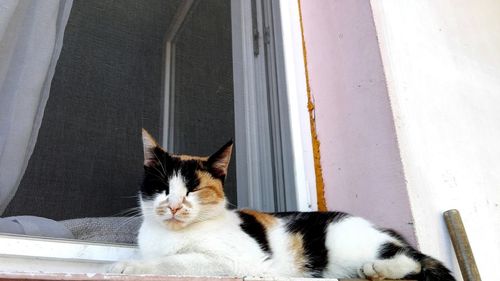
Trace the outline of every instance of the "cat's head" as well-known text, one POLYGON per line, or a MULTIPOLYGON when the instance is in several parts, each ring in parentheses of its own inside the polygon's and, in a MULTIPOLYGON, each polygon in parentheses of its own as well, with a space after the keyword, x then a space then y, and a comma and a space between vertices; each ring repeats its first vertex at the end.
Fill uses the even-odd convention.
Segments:
POLYGON ((223 190, 223 186, 232 152, 232 140, 226 144, 211 156, 207 157, 180 155, 174 155, 161 148, 149 133, 143 129, 142 133, 144 152, 144 177, 140 194, 142 212, 145 220, 159 223, 173 230, 179 230, 193 223, 211 219, 221 214, 226 206, 226 199, 223 190))

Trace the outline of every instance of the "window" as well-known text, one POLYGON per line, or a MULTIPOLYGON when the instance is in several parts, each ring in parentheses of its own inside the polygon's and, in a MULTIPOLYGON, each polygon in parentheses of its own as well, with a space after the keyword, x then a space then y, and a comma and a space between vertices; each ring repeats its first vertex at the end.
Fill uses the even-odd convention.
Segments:
MULTIPOLYGON (((141 2, 131 1, 117 3, 113 1, 74 1, 43 121, 33 155, 17 192, 3 216, 27 214, 62 220, 86 217, 105 217, 121 215, 122 210, 136 206, 136 192, 142 170, 140 128, 145 127, 174 153, 209 154, 230 138, 236 139, 235 154, 226 188, 227 197, 234 205, 269 211, 315 210, 315 191, 309 123, 306 104, 304 68, 297 3, 259 0, 176 1, 170 0, 141 2)), ((1 241, 23 241, 28 246, 34 238, 3 236, 1 241)), ((34 239, 42 243, 71 243, 67 241, 34 239)), ((104 251, 116 253, 118 245, 109 246, 104 251)), ((129 248, 115 258, 130 254, 133 248, 129 248)), ((0 256, 13 254, 3 249, 0 256)), ((39 253, 46 258, 48 253, 39 253)))
MULTIPOLYGON (((163 144, 170 151, 196 155, 209 155, 229 140, 235 138, 233 71, 231 15, 231 4, 229 0, 223 1, 183 1, 177 9, 166 35, 165 54, 165 101, 163 115, 163 144)), ((228 200, 234 205, 238 204, 236 192, 237 179, 236 174, 236 160, 233 154, 229 168, 228 176, 225 183, 225 190, 228 200)))

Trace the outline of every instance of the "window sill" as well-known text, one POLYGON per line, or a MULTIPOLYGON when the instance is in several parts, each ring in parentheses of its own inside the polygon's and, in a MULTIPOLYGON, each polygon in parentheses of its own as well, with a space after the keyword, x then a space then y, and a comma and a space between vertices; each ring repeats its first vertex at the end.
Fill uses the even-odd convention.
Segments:
MULTIPOLYGON (((26 281, 44 280, 79 281, 127 281, 131 280, 152 281, 296 281, 319 280, 312 278, 261 278, 247 277, 243 278, 231 277, 197 277, 175 276, 142 275, 118 275, 96 274, 66 274, 62 273, 58 274, 6 274, 0 273, 0 281, 17 281, 21 280, 26 281)), ((324 281, 369 281, 364 279, 318 279, 324 281)), ((392 280, 384 280, 388 281, 392 280)))
MULTIPOLYGON (((94 273, 87 272, 104 272, 107 265, 118 260, 130 259, 137 255, 137 249, 129 245, 96 243, 71 240, 56 239, 0 234, 0 281, 7 281, 22 280, 26 281, 45 280, 78 281, 127 281, 131 280, 152 281, 279 281, 299 281, 316 280, 312 278, 265 278, 247 277, 243 278, 231 277, 197 277, 175 276, 143 275, 122 275, 94 273)), ((362 279, 320 279, 326 281, 367 281, 362 279)))
POLYGON ((118 260, 131 259, 137 255, 137 249, 129 245, 96 243, 73 240, 56 239, 15 235, 6 235, 2 234, 0 237, 0 272, 60 272, 73 273, 102 272, 107 265, 118 260))

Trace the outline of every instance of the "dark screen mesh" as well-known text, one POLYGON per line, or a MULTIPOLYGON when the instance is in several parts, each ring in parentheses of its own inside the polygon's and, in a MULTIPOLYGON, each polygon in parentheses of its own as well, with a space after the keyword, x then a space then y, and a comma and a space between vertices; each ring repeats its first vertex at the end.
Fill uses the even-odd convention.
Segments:
MULTIPOLYGON (((201 155, 210 155, 231 139, 234 139, 234 109, 231 24, 230 1, 226 0, 200 1, 193 7, 176 39, 175 61, 174 146, 176 152, 201 155)), ((225 186, 225 192, 228 199, 233 204, 237 204, 236 191, 236 164, 233 150, 233 157, 232 157, 225 186)))

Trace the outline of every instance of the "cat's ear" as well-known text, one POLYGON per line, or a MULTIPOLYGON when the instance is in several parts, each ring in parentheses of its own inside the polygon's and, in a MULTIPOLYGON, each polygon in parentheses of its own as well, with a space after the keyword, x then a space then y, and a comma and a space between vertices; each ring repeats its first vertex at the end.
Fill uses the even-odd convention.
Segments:
POLYGON ((143 128, 142 131, 143 148, 144 154, 144 166, 150 167, 155 165, 158 164, 159 159, 158 156, 155 151, 162 150, 161 148, 153 137, 143 128))
POLYGON ((209 157, 208 161, 208 165, 210 169, 211 174, 216 178, 225 179, 227 172, 232 152, 233 145, 233 141, 231 140, 227 143, 215 153, 209 157))

